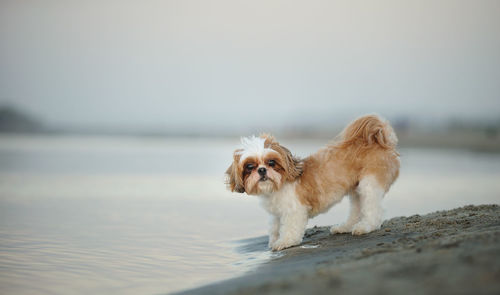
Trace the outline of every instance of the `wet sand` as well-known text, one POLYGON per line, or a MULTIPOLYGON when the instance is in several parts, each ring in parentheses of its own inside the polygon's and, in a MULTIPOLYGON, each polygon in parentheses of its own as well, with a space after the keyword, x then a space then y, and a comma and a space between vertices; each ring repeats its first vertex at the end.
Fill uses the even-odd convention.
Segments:
MULTIPOLYGON (((500 208, 497 204, 465 207, 446 211, 441 211, 421 216, 398 217, 385 221, 380 230, 363 236, 353 236, 349 234, 329 235, 329 227, 315 227, 307 230, 304 241, 301 245, 281 251, 277 256, 245 276, 186 291, 180 294, 391 294, 500 294, 500 208)), ((239 251, 263 251, 267 246, 267 237, 261 237, 250 240, 239 251)))

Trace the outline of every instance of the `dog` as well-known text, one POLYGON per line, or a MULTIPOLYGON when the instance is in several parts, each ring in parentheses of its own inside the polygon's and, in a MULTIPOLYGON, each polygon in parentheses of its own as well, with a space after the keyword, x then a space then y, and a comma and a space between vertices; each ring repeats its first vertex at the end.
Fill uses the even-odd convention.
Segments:
POLYGON ((381 204, 382 199, 399 175, 400 159, 396 148, 398 140, 394 131, 388 122, 376 115, 367 115, 357 119, 347 126, 334 141, 310 156, 302 159, 295 156, 271 135, 263 134, 258 137, 253 136, 240 139, 242 147, 234 151, 232 163, 226 172, 226 184, 229 191, 260 196, 264 207, 272 216, 271 226, 269 232, 269 246, 274 252, 300 244, 307 225, 308 219, 325 212, 342 200, 345 195, 350 197, 350 211, 347 222, 330 228, 331 233, 351 233, 358 236, 381 228, 383 211, 381 204))

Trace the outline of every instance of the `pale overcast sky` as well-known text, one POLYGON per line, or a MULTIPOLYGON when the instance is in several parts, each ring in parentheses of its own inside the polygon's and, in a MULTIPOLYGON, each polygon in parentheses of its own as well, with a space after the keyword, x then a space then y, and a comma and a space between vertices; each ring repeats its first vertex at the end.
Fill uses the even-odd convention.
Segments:
POLYGON ((285 126, 290 123, 338 118, 342 119, 368 112, 377 112, 391 118, 409 115, 422 118, 451 117, 478 118, 500 118, 500 1, 399 1, 204 1, 144 1, 0 0, 0 103, 17 105, 54 124, 160 127, 197 126, 220 128, 227 126, 285 126))

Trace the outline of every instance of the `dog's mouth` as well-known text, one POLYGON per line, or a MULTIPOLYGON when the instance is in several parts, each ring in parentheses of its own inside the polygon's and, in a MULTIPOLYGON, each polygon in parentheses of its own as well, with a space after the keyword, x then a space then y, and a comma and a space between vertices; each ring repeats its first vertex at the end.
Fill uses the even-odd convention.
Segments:
POLYGON ((269 180, 270 179, 266 176, 260 176, 262 177, 258 180, 262 182, 269 180))

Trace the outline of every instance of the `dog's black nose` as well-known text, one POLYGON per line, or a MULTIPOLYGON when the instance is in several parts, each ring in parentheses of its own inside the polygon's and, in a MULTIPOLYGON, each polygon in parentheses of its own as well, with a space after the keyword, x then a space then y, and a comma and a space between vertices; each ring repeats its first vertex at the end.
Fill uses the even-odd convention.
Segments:
POLYGON ((258 171, 259 175, 264 176, 265 176, 267 171, 265 167, 262 167, 258 169, 258 171))

